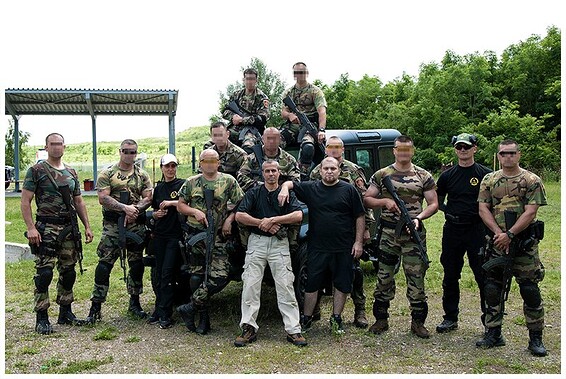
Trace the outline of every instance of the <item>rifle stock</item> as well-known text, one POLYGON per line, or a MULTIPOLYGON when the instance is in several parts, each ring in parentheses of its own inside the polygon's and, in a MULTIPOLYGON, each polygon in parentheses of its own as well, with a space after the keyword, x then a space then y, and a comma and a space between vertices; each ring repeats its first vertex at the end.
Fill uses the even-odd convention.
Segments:
MULTIPOLYGON (((121 215, 118 220, 119 241, 120 255, 120 265, 123 271, 123 279, 127 286, 127 272, 126 265, 127 260, 126 253, 127 248, 126 225, 125 227, 126 213, 121 211, 121 215)), ((130 197, 130 193, 127 191, 120 191, 120 202, 127 205, 129 201, 130 197)))
POLYGON ((406 207, 405 203, 399 196, 393 184, 389 175, 382 177, 382 183, 390 194, 401 212, 399 221, 396 227, 396 235, 399 237, 404 227, 408 228, 411 239, 417 244, 419 256, 420 256, 427 270, 431 261, 429 259, 421 238, 406 207))
POLYGON ((206 232, 206 238, 205 273, 203 285, 206 287, 208 283, 208 279, 210 274, 210 269, 212 257, 212 253, 214 245, 215 233, 215 228, 212 207, 213 207, 214 191, 209 189, 205 189, 204 192, 205 201, 207 210, 206 211, 206 215, 208 226, 206 232))

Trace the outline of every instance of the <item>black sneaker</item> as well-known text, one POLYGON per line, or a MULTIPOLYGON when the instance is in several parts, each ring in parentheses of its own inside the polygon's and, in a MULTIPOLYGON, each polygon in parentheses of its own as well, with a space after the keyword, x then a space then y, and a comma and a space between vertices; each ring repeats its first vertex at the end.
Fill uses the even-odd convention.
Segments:
POLYGON ((436 332, 439 333, 443 333, 458 329, 458 325, 457 321, 454 321, 446 319, 436 326, 436 332))
POLYGON ((158 314, 157 310, 154 310, 150 316, 149 317, 147 321, 148 324, 153 325, 157 324, 159 322, 160 318, 158 314))
POLYGON ((490 348, 502 346, 505 346, 506 342, 501 334, 501 330, 500 326, 495 328, 488 328, 487 332, 484 335, 484 337, 476 342, 476 347, 487 349, 490 348))
POLYGON ((301 315, 300 319, 300 323, 302 331, 305 332, 309 330, 312 326, 313 320, 313 316, 311 316, 301 315))
POLYGON ((339 315, 333 314, 330 319, 330 325, 333 333, 341 334, 345 333, 342 320, 341 315, 339 315))
POLYGON ((159 328, 162 329, 167 329, 171 328, 174 324, 174 322, 171 318, 165 317, 167 318, 161 318, 159 321, 159 328))

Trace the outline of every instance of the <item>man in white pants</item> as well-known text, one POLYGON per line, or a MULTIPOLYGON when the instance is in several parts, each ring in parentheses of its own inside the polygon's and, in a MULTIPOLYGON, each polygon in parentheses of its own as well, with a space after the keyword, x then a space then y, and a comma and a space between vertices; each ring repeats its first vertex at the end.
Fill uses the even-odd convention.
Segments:
POLYGON ((263 186, 257 186, 248 190, 238 208, 236 215, 236 221, 250 227, 251 233, 248 242, 248 247, 242 277, 243 284, 241 310, 242 314, 240 325, 242 332, 233 343, 237 347, 242 347, 256 340, 258 327, 256 320, 260 308, 261 288, 265 268, 268 263, 275 282, 279 310, 282 316, 286 332, 287 341, 297 346, 304 346, 308 344, 301 333, 299 310, 293 286, 294 278, 292 270, 288 239, 286 232, 286 225, 299 223, 302 219, 302 212, 297 199, 293 196, 290 201, 282 206, 278 204, 278 196, 280 189, 278 182, 280 173, 277 161, 273 160, 266 160, 262 165, 262 171, 265 182, 263 186))

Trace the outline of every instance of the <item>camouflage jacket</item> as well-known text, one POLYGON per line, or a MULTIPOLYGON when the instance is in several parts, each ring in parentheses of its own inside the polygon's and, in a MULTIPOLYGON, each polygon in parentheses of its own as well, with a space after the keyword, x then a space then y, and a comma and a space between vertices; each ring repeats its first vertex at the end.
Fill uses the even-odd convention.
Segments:
MULTIPOLYGON (((205 143, 205 148, 211 148, 219 153, 220 161, 220 165, 218 171, 224 173, 229 174, 236 178, 238 170, 240 169, 244 162, 247 154, 243 149, 228 140, 228 145, 225 151, 222 153, 219 152, 216 145, 207 146, 205 143)), ((200 166, 196 172, 201 173, 200 166)))
MULTIPOLYGON (((222 227, 222 223, 228 214, 227 206, 229 202, 235 205, 243 198, 243 192, 236 180, 232 176, 223 173, 219 173, 217 179, 213 181, 207 181, 201 173, 188 178, 179 191, 179 199, 183 199, 191 208, 195 208, 205 213, 207 211, 204 193, 204 189, 209 189, 214 190, 213 211, 213 216, 215 223, 216 232, 222 227)), ((191 227, 202 230, 206 228, 201 224, 192 215, 187 217, 187 222, 191 227)))
MULTIPOLYGON (((424 192, 436 189, 436 185, 433 177, 429 172, 413 164, 409 171, 401 172, 396 170, 393 164, 379 170, 373 174, 370 180, 370 185, 376 186, 379 192, 379 197, 393 199, 381 181, 382 177, 387 176, 391 176, 391 180, 399 196, 404 202, 409 213, 412 218, 416 217, 423 210, 422 205, 424 197, 424 192)), ((381 218, 390 222, 395 222, 399 221, 399 215, 390 211, 385 208, 381 208, 381 218)))
POLYGON ((327 103, 323 91, 318 87, 309 83, 305 88, 298 88, 294 86, 286 90, 282 95, 283 100, 288 94, 296 105, 299 111, 304 113, 312 121, 318 121, 318 113, 317 109, 322 106, 327 107, 327 103))
MULTIPOLYGON (((59 216, 61 212, 66 212, 66 207, 63 201, 62 195, 49 178, 47 174, 43 163, 38 163, 28 169, 24 181, 23 188, 34 193, 38 216, 59 216)), ((79 196, 81 193, 76 171, 70 167, 66 165, 64 169, 60 170, 52 167, 45 161, 52 176, 59 186, 68 185, 72 196, 79 196)))
POLYGON ((533 173, 523 169, 518 175, 511 177, 506 177, 501 170, 486 175, 483 179, 480 185, 480 191, 478 197, 478 202, 483 203, 488 203, 498 225, 502 230, 506 230, 505 226, 504 211, 507 210, 517 212, 517 219, 524 211, 525 205, 538 205, 542 206, 547 205, 546 195, 544 186, 540 178, 533 173))
MULTIPOLYGON (((246 191, 258 183, 258 181, 262 181, 261 167, 255 153, 252 153, 247 156, 237 175, 238 182, 243 190, 246 191)), ((296 181, 300 181, 300 171, 299 171, 296 159, 290 154, 279 147, 279 152, 274 159, 279 163, 280 173, 279 184, 289 180, 296 181)), ((263 162, 267 159, 264 154, 263 162)))
MULTIPOLYGON (((269 117, 269 101, 267 96, 258 88, 256 88, 255 93, 251 95, 245 95, 245 88, 233 93, 230 97, 229 102, 234 101, 239 105, 240 110, 247 116, 243 117, 243 122, 237 126, 233 126, 236 130, 240 130, 244 126, 255 126, 259 129, 264 127, 269 117)), ((235 113, 226 108, 222 113, 222 117, 231 123, 232 117, 235 113)))
POLYGON ((110 189, 110 196, 120 202, 120 192, 127 191, 130 193, 130 199, 129 204, 136 204, 142 199, 144 191, 153 188, 149 174, 138 166, 133 164, 133 171, 124 173, 119 167, 117 163, 101 171, 98 176, 97 185, 97 190, 101 190, 110 189))
MULTIPOLYGON (((340 165, 341 172, 339 178, 351 184, 356 188, 362 199, 366 191, 368 186, 363 169, 354 163, 342 158, 340 165)), ((369 228, 371 224, 375 222, 375 219, 372 208, 365 208, 365 217, 366 227, 369 228)), ((319 164, 310 172, 310 180, 323 180, 320 172, 321 164, 319 164)))

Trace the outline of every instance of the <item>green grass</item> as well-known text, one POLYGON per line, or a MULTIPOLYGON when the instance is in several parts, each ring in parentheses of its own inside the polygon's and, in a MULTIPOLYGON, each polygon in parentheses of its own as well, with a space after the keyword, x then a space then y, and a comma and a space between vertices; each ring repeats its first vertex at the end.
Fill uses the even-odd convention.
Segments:
MULTIPOLYGON (((474 344, 481 332, 476 284, 466 262, 462 275, 460 328, 455 332, 441 335, 434 333, 434 326, 442 320, 442 267, 439 262, 443 214, 438 214, 426 222, 428 251, 432 262, 426 277, 426 289, 429 302, 429 317, 426 324, 432 335, 429 340, 421 340, 409 334, 410 312, 405 295, 406 285, 402 271, 396 277, 397 291, 390 309, 390 330, 379 337, 352 326, 353 304, 347 300, 343 318, 347 332, 339 337, 333 334, 328 323, 332 306, 331 298, 324 297, 322 304, 323 318, 305 335, 310 345, 300 350, 286 342, 273 287, 262 287, 262 305, 258 318, 260 326, 258 341, 242 349, 233 348, 233 340, 239 332, 241 283, 231 283, 211 300, 212 331, 207 337, 188 333, 181 322, 166 331, 127 316, 128 300, 118 265, 112 271, 108 300, 103 304, 103 320, 90 328, 54 325, 55 333, 49 336, 41 336, 34 332, 33 297, 33 261, 24 261, 5 265, 5 365, 7 373, 31 374, 38 373, 207 373, 294 373, 361 374, 396 373, 557 374, 561 372, 561 291, 560 182, 550 182, 546 184, 549 205, 539 209, 539 218, 546 223, 545 238, 539 246, 541 259, 546 267, 546 275, 540 286, 545 306, 545 344, 550 353, 546 358, 533 358, 526 349, 528 336, 522 312, 522 303, 517 285, 513 281, 503 328, 507 346, 491 350, 476 349, 474 344), (63 359, 70 350, 84 353, 69 360, 63 359)), ((97 258, 95 250, 101 234, 101 208, 95 195, 85 198, 96 241, 84 247, 84 266, 87 270, 83 276, 77 275, 73 308, 78 317, 83 318, 88 312, 97 258)), ((18 198, 6 198, 5 217, 11 224, 5 226, 7 241, 25 243, 18 198)), ((371 324, 372 294, 376 279, 371 262, 362 262, 365 277, 366 309, 371 324)), ((142 306, 147 311, 152 311, 154 298, 149 279, 149 270, 145 270, 142 306)), ((58 309, 55 303, 56 272, 50 288, 52 306, 49 311, 53 322, 58 309)))

